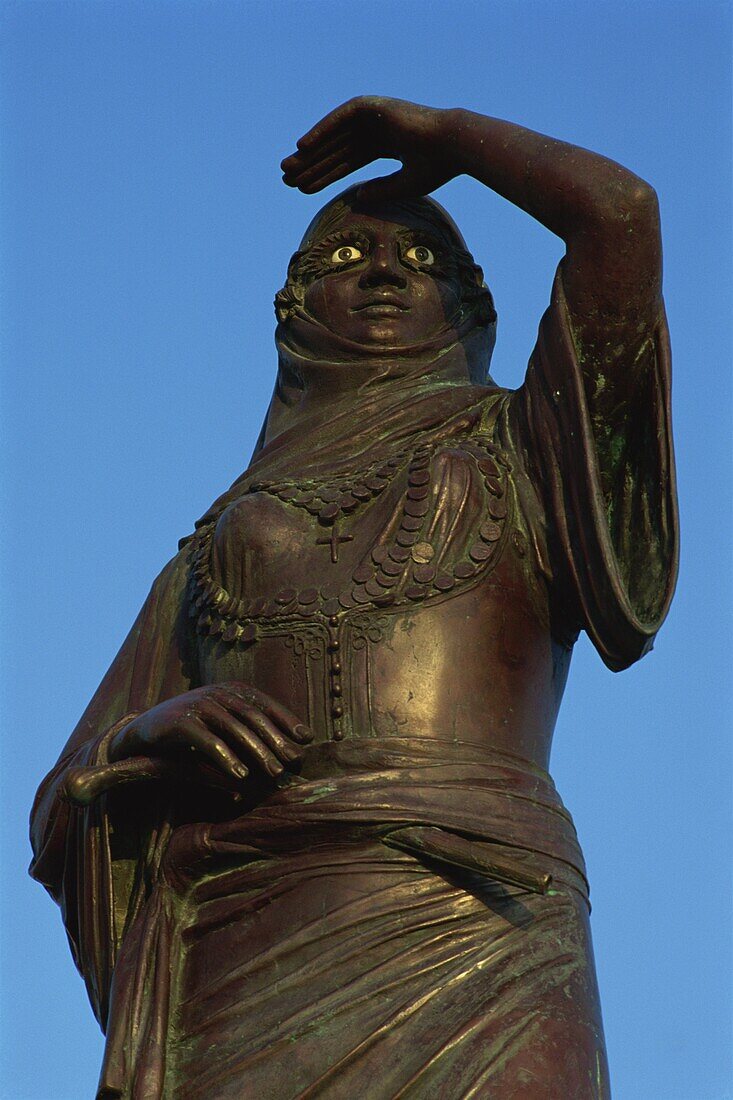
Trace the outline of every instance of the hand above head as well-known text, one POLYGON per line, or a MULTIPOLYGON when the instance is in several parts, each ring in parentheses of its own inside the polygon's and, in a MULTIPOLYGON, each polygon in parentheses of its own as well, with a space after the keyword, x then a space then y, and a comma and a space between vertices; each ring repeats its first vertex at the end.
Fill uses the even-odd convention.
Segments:
POLYGON ((181 759, 182 750, 195 750, 197 759, 219 773, 238 781, 246 778, 253 767, 273 779, 278 779, 285 770, 297 766, 302 759, 305 747, 312 739, 312 733, 286 708, 264 693, 237 681, 200 687, 162 702, 130 721, 112 737, 108 747, 108 759, 114 762, 133 757, 181 759))
POLYGON ((458 108, 441 110, 383 97, 358 97, 333 110, 298 141, 298 151, 282 162, 285 183, 309 194, 316 192, 383 156, 403 161, 399 172, 362 184, 357 194, 362 200, 380 202, 425 195, 459 174, 469 175, 519 207, 565 241, 563 288, 588 364, 608 354, 609 341, 630 346, 658 315, 661 289, 661 253, 658 204, 653 189, 626 168, 595 153, 508 122, 458 108), (610 334, 606 318, 615 318, 610 334))
POLYGON ((450 153, 449 130, 449 111, 426 107, 402 100, 372 96, 351 99, 328 114, 297 142, 297 151, 282 162, 285 183, 308 194, 315 193, 379 158, 399 159, 403 166, 397 173, 364 183, 358 196, 371 202, 392 200, 429 194, 462 171, 450 153))

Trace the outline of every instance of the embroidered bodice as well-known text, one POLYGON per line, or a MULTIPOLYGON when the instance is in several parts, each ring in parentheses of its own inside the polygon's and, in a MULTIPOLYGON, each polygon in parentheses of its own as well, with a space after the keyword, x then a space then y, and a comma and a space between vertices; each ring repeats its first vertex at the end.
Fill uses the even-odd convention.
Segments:
POLYGON ((366 469, 339 473, 328 479, 245 482, 240 497, 197 533, 190 552, 189 602, 195 624, 201 682, 238 678, 274 693, 313 727, 319 740, 359 736, 417 735, 466 740, 527 755, 544 764, 566 671, 567 651, 552 642, 532 565, 510 458, 485 434, 439 442, 426 440, 413 449, 390 452, 366 469), (502 676, 491 674, 501 664, 502 676))

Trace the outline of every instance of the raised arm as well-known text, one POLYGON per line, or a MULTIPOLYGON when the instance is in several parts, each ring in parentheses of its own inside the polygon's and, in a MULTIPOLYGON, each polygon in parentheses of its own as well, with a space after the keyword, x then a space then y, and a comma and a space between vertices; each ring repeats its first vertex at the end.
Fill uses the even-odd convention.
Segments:
POLYGON ((359 189, 364 200, 380 202, 427 194, 459 174, 469 174, 522 209, 564 240, 566 249, 523 385, 508 403, 507 438, 518 445, 544 509, 550 544, 552 591, 557 607, 558 637, 585 628, 609 667, 622 669, 647 651, 667 611, 674 587, 677 564, 677 518, 669 409, 669 355, 661 296, 661 253, 658 208, 654 190, 631 172, 604 157, 513 124, 460 109, 438 110, 391 99, 363 96, 336 109, 300 139, 297 152, 283 162, 284 182, 310 194, 383 156, 402 161, 402 168, 392 175, 367 182, 359 189))
POLYGON ((359 97, 334 110, 298 141, 298 151, 283 162, 284 182, 312 194, 378 158, 395 158, 404 165, 397 173, 363 185, 362 196, 371 200, 388 200, 428 193, 459 174, 469 174, 531 215, 566 242, 567 252, 563 264, 563 283, 591 399, 604 406, 604 392, 608 394, 608 411, 618 406, 619 390, 633 375, 632 365, 648 329, 658 314, 661 288, 661 252, 658 209, 655 191, 633 173, 605 157, 507 122, 460 109, 440 110, 380 97, 359 97), (617 367, 622 375, 609 385, 617 367))

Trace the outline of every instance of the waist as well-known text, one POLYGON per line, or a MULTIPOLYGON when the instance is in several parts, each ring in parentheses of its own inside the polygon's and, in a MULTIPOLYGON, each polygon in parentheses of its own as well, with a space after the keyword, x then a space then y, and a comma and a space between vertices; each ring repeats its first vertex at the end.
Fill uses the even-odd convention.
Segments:
POLYGON ((217 823, 186 825, 177 830, 170 855, 177 866, 214 874, 219 863, 234 858, 256 858, 263 853, 291 852, 296 848, 364 835, 386 836, 394 830, 408 826, 440 828, 464 837, 502 845, 565 863, 584 879, 585 868, 574 825, 546 771, 521 758, 452 739, 395 737, 360 739, 314 745, 307 752, 300 773, 237 816, 217 823))
POLYGON ((239 679, 276 698, 313 729, 317 742, 400 738, 455 739, 480 745, 487 751, 510 752, 546 766, 566 669, 567 653, 559 653, 548 635, 529 641, 509 651, 506 628, 465 618, 445 631, 441 609, 423 609, 413 617, 390 615, 362 629, 346 621, 339 629, 310 624, 311 638, 272 635, 238 651, 211 646, 199 672, 202 684, 239 679))

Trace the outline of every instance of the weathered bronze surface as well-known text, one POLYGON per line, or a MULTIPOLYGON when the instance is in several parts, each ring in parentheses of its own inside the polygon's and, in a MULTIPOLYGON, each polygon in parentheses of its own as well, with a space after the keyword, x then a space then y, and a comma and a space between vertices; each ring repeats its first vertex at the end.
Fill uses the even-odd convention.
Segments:
POLYGON ((493 118, 368 97, 341 106, 310 131, 283 164, 285 183, 311 194, 381 156, 402 160, 400 173, 350 190, 327 205, 309 227, 276 300, 279 367, 273 396, 251 465, 209 510, 156 581, 136 623, 35 802, 33 873, 61 904, 71 946, 108 1041, 98 1097, 137 1100, 227 1098, 602 1098, 610 1093, 588 922, 587 885, 575 831, 547 773, 551 739, 575 640, 585 629, 609 668, 622 670, 646 653, 667 611, 676 575, 677 526, 669 416, 669 357, 661 294, 661 254, 656 196, 646 183, 607 159, 493 118), (521 389, 496 387, 488 372, 496 319, 491 296, 454 223, 426 194, 461 172, 470 174, 535 217, 568 245, 521 389))

